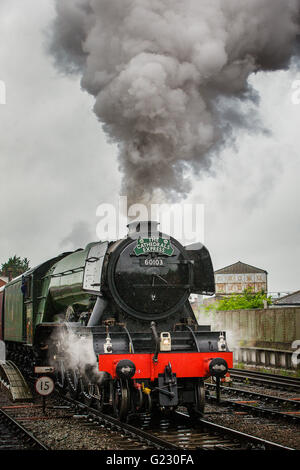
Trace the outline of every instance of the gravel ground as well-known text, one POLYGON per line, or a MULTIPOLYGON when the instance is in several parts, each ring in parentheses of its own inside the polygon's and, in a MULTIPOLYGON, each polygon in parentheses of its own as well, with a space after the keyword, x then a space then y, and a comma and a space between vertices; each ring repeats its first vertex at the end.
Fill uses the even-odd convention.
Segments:
POLYGON ((277 443, 281 445, 294 448, 300 451, 300 430, 298 425, 289 423, 287 424, 279 422, 274 419, 268 419, 259 417, 255 417, 244 412, 239 412, 228 410, 221 411, 217 406, 207 404, 205 408, 205 414, 204 419, 220 425, 235 429, 242 432, 277 443))
MULTIPOLYGON (((216 405, 207 404, 205 408, 205 418, 209 421, 241 431, 279 444, 300 450, 300 432, 299 425, 295 424, 279 422, 274 419, 268 419, 259 417, 255 417, 244 412, 239 412, 228 410, 220 410, 216 405)), ((300 399, 300 395, 296 393, 264 387, 249 383, 250 384, 234 381, 233 379, 232 386, 234 388, 250 391, 283 398, 296 398, 300 399)))
POLYGON ((256 393, 260 393, 271 396, 289 399, 296 398, 300 399, 300 394, 298 393, 294 393, 289 390, 285 391, 284 390, 280 390, 264 387, 266 386, 258 386, 254 384, 247 384, 239 382, 232 382, 232 387, 237 389, 251 391, 256 393))
MULTIPOLYGON (((144 448, 141 444, 131 441, 117 432, 112 432, 81 417, 69 408, 54 408, 58 406, 62 406, 58 399, 51 397, 47 399, 46 415, 43 415, 41 398, 36 396, 33 403, 11 403, 6 390, 0 389, 0 407, 19 405, 25 405, 25 408, 6 408, 5 411, 18 419, 22 425, 28 429, 39 439, 52 450, 120 450, 125 449, 140 450, 144 448), (35 418, 35 420, 24 420, 20 418, 35 418)), ((207 404, 204 419, 225 426, 290 447, 300 450, 300 437, 299 426, 292 424, 287 424, 271 419, 256 417, 243 413, 220 408, 214 405, 207 404)), ((275 394, 273 390, 268 394, 275 394)))
POLYGON ((104 427, 96 425, 77 415, 70 409, 58 409, 53 407, 62 405, 54 398, 47 398, 46 414, 43 416, 42 403, 42 399, 36 396, 33 403, 26 403, 24 402, 12 403, 9 398, 7 391, 0 388, 0 407, 13 406, 26 406, 23 408, 5 408, 6 412, 19 421, 22 426, 29 430, 48 447, 52 450, 117 450, 130 448, 134 450, 142 450, 143 446, 130 440, 116 432, 107 431, 104 427), (35 418, 35 420, 28 420, 28 418, 35 418))

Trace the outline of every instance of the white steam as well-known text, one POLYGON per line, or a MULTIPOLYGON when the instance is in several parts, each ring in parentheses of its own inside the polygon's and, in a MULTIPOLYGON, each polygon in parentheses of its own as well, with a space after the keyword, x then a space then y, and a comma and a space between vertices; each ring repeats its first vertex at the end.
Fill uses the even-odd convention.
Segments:
POLYGON ((74 333, 71 328, 65 329, 64 327, 63 331, 56 333, 53 339, 60 349, 60 351, 64 356, 64 365, 66 369, 73 370, 77 370, 82 376, 86 375, 88 368, 89 375, 99 375, 98 370, 97 358, 94 351, 92 334, 87 334, 83 336, 80 336, 74 333))
POLYGON ((256 119, 241 115, 239 100, 253 98, 247 79, 251 73, 261 70, 274 70, 287 67, 290 59, 296 52, 300 0, 56 0, 57 15, 53 28, 51 51, 55 56, 57 65, 66 72, 82 73, 82 87, 95 97, 95 112, 110 139, 119 143, 119 162, 123 177, 122 193, 128 196, 130 203, 150 201, 156 191, 174 200, 187 194, 191 187, 187 170, 201 171, 210 168, 212 156, 231 135, 236 126, 244 126, 250 130, 257 125, 256 119))

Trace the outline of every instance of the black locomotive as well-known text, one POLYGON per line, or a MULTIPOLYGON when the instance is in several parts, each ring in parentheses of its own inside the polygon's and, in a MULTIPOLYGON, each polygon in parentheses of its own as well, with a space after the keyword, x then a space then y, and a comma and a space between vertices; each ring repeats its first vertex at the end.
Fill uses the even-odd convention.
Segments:
POLYGON ((208 251, 201 243, 184 247, 175 239, 160 232, 157 223, 148 221, 129 224, 129 231, 126 238, 115 242, 91 243, 83 250, 63 254, 29 271, 6 286, 0 293, 0 334, 7 344, 11 358, 28 364, 53 365, 57 387, 97 408, 110 410, 121 419, 126 419, 128 414, 160 409, 173 410, 180 405, 186 406, 192 416, 204 410, 204 379, 212 375, 219 381, 232 365, 232 354, 228 349, 224 332, 212 332, 209 327, 199 326, 189 301, 190 293, 211 295, 215 292, 213 265, 208 251))

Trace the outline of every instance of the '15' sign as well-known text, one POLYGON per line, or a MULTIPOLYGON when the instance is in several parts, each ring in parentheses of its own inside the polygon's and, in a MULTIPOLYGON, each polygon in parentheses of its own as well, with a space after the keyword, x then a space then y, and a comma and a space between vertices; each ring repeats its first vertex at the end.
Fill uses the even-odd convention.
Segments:
POLYGON ((54 384, 53 380, 50 377, 44 376, 38 378, 35 384, 35 388, 37 392, 38 393, 43 396, 47 396, 51 394, 53 392, 54 388, 54 384))

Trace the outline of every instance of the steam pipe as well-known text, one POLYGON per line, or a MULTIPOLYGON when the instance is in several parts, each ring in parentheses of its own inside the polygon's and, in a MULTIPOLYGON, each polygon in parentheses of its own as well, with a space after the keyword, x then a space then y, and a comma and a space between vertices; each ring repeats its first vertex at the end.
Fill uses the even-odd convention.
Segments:
POLYGON ((156 329, 156 325, 154 321, 152 321, 150 327, 152 331, 155 341, 156 344, 154 357, 153 358, 153 362, 158 362, 158 357, 160 346, 158 334, 156 329))
POLYGON ((95 326, 99 325, 100 321, 101 318, 107 305, 107 300, 106 300, 102 297, 97 297, 96 303, 95 304, 90 318, 87 325, 89 327, 95 326))

